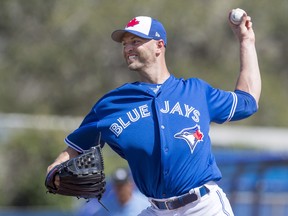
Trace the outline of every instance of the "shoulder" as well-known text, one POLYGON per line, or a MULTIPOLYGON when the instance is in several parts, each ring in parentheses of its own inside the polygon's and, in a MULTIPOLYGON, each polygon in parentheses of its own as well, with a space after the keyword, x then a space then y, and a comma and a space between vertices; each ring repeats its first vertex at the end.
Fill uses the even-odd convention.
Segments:
POLYGON ((106 93, 97 101, 96 105, 104 100, 110 99, 114 97, 120 97, 118 96, 125 95, 131 93, 131 88, 132 90, 134 86, 133 83, 126 83, 116 88, 111 90, 106 93))
POLYGON ((134 82, 132 83, 126 83, 112 90, 111 90, 104 95, 100 100, 104 98, 105 98, 117 95, 118 96, 124 95, 137 94, 137 91, 141 91, 142 89, 143 88, 139 88, 139 86, 138 82, 134 82))
POLYGON ((209 83, 204 80, 199 78, 191 77, 192 78, 184 79, 182 78, 178 79, 180 83, 183 83, 181 84, 191 87, 189 88, 197 89, 201 89, 201 90, 213 88, 212 87, 209 83))
POLYGON ((200 78, 193 77, 191 78, 186 79, 186 83, 187 82, 200 85, 211 85, 209 83, 204 80, 200 78))
POLYGON ((145 90, 137 85, 137 83, 126 83, 108 92, 99 99, 93 107, 94 111, 96 109, 102 108, 106 109, 108 107, 114 107, 120 104, 126 104, 131 101, 131 98, 142 98, 145 90))

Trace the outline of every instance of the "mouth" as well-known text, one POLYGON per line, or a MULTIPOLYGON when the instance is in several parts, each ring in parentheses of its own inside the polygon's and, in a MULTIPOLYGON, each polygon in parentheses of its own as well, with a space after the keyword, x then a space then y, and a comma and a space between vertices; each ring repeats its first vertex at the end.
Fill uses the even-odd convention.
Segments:
POLYGON ((129 62, 132 62, 137 59, 137 55, 129 55, 127 58, 128 63, 129 62))

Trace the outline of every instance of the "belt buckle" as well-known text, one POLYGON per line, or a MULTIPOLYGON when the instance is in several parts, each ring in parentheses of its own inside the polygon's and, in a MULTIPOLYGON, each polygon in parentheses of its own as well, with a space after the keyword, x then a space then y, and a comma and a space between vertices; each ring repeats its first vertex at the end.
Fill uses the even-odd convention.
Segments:
POLYGON ((194 201, 194 202, 200 199, 201 198, 201 194, 199 188, 194 188, 190 190, 189 193, 190 194, 195 194, 197 196, 197 200, 194 201))
POLYGON ((165 201, 164 203, 167 210, 170 210, 169 206, 167 204, 168 201, 165 201))
POLYGON ((173 208, 170 209, 170 208, 167 203, 169 203, 175 201, 175 199, 170 199, 172 200, 167 199, 169 200, 164 201, 164 204, 167 210, 173 210, 173 208))
MULTIPOLYGON (((176 209, 172 206, 168 204, 171 203, 172 203, 179 199, 182 200, 182 196, 178 197, 171 198, 165 201, 159 202, 164 204, 161 205, 167 209, 167 210, 171 210, 176 209)), ((191 196, 192 194, 196 196, 196 200, 193 200, 193 202, 199 201, 201 197, 201 193, 199 188, 194 188, 192 189, 188 192, 191 196)), ((152 198, 152 203, 159 209, 161 209, 160 205, 159 208, 155 202, 156 201, 157 203, 156 199, 155 201, 152 198)))
POLYGON ((164 203, 164 206, 162 205, 164 207, 168 210, 172 210, 173 209, 169 209, 171 208, 166 204, 170 201, 168 200, 161 202, 162 201, 159 202, 155 200, 151 199, 151 202, 153 205, 154 206, 158 209, 165 209, 161 207, 161 204, 159 207, 157 203, 164 203))

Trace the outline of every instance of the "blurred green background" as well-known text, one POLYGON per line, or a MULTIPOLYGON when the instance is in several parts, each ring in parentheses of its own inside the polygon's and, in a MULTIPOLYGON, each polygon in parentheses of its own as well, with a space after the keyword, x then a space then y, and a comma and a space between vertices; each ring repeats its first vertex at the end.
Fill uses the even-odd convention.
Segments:
MULTIPOLYGON (((168 34, 167 63, 170 71, 177 77, 200 77, 215 86, 227 90, 233 90, 239 69, 239 58, 238 43, 229 27, 227 18, 230 10, 239 7, 244 9, 252 17, 263 84, 259 113, 241 122, 230 124, 255 126, 287 128, 288 124, 288 66, 287 62, 288 56, 288 0, 273 1, 223 0, 182 1, 168 0, 149 0, 143 1, 133 0, 81 0, 0 0, 0 114, 18 113, 35 115, 82 116, 86 115, 94 103, 106 92, 124 83, 137 79, 134 73, 127 70, 121 54, 121 45, 112 41, 110 37, 112 31, 123 27, 133 17, 139 15, 148 15, 160 20, 164 25, 168 34)), ((29 129, 23 130, 4 127, 0 120, 0 160, 2 164, 0 172, 0 207, 5 208, 10 206, 25 207, 45 207, 69 209, 74 207, 75 199, 71 198, 47 195, 43 184, 47 167, 65 147, 63 140, 70 130, 41 130, 29 129)), ((106 171, 108 175, 118 165, 125 166, 126 162, 121 159, 107 146, 104 150, 106 171)))

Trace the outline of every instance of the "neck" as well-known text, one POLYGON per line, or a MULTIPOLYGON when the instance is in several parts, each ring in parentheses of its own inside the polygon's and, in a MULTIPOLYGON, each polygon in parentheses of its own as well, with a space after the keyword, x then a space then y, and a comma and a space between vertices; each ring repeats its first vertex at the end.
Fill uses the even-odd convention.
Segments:
POLYGON ((154 84, 162 84, 169 78, 170 74, 168 71, 167 73, 163 73, 155 75, 156 74, 152 74, 144 73, 146 74, 141 73, 141 75, 139 72, 140 77, 140 81, 142 82, 154 84))
POLYGON ((154 67, 147 68, 143 70, 139 71, 137 71, 140 77, 140 81, 143 82, 155 84, 162 84, 170 77, 170 73, 167 68, 166 65, 167 64, 161 64, 158 68, 157 65, 152 66, 154 67))

